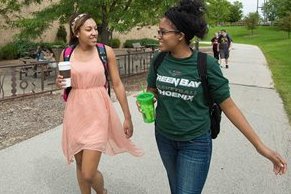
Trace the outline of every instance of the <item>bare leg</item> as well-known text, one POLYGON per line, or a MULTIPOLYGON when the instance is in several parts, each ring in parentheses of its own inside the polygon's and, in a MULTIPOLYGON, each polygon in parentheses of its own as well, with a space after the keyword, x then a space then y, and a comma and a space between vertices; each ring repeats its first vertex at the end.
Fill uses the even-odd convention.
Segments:
POLYGON ((82 163, 82 175, 83 177, 97 193, 98 194, 103 194, 104 192, 104 182, 103 177, 100 171, 97 170, 100 160, 101 156, 101 152, 97 151, 88 150, 84 150, 83 152, 82 163))
POLYGON ((82 194, 86 194, 91 193, 91 188, 90 184, 87 183, 82 176, 82 159, 83 151, 80 152, 75 155, 76 164, 76 168, 77 178, 79 184, 80 190, 82 194))
POLYGON ((97 170, 97 171, 94 178, 92 185, 92 187, 97 193, 98 194, 100 193, 101 194, 105 193, 104 184, 104 180, 101 172, 97 170))

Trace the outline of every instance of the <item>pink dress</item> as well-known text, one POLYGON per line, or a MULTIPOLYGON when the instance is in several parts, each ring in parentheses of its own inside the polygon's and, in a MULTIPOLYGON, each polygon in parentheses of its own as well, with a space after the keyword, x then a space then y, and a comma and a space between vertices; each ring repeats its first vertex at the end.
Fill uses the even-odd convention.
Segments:
POLYGON ((124 152, 128 152, 134 156, 138 156, 142 155, 142 151, 133 144, 130 139, 127 139, 124 133, 123 127, 117 114, 114 108, 110 98, 104 86, 106 80, 105 77, 103 65, 98 55, 86 62, 78 62, 74 60, 74 52, 71 58, 72 69, 71 67, 72 89, 67 100, 64 115, 63 127, 62 146, 64 153, 69 165, 73 160, 74 155, 84 149, 100 151, 107 154, 112 155, 124 152))

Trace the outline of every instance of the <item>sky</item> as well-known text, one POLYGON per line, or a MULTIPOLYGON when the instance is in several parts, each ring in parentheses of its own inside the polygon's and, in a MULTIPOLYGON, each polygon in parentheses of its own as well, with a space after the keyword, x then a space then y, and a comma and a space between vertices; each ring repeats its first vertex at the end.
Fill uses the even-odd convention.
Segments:
MULTIPOLYGON (((232 2, 237 1, 242 2, 243 6, 243 13, 245 16, 248 15, 249 12, 256 12, 257 8, 257 0, 229 0, 227 1, 232 2)), ((259 0, 259 6, 261 6, 264 2, 264 0, 259 0)), ((260 13, 260 8, 259 11, 260 13)))

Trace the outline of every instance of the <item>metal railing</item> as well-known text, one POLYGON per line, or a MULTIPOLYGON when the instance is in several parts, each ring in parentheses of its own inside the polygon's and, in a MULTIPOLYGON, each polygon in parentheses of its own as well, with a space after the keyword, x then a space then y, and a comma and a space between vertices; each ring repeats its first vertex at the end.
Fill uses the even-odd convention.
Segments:
MULTIPOLYGON (((0 66, 0 101, 8 100, 16 98, 45 93, 51 92, 59 90, 55 85, 55 81, 57 73, 57 62, 30 62, 32 61, 20 64, 10 65, 4 65, 0 66)), ((124 79, 127 77, 147 72, 149 67, 150 61, 153 55, 153 52, 132 52, 125 54, 117 55, 116 58, 119 69, 120 76, 124 79)))

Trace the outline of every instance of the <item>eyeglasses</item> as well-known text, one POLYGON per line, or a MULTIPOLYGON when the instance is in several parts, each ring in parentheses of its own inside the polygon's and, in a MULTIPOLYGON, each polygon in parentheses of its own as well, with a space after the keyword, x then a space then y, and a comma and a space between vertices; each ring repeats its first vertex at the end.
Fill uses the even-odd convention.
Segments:
POLYGON ((174 33, 172 32, 176 33, 180 33, 180 31, 176 30, 158 30, 157 33, 158 31, 158 35, 162 37, 163 36, 168 33, 174 33))

